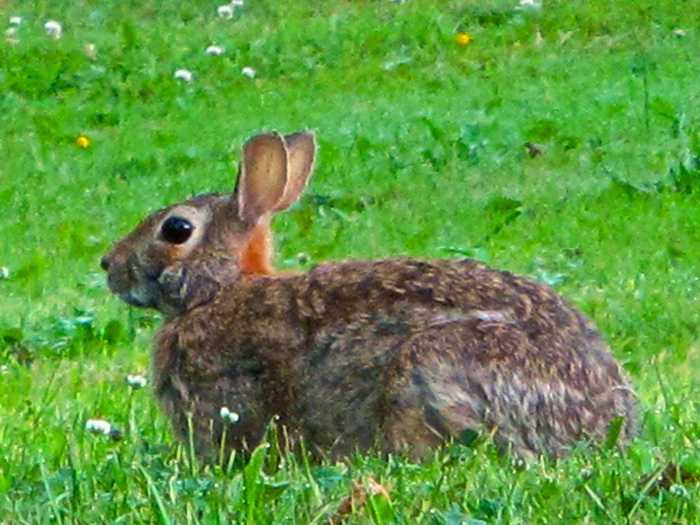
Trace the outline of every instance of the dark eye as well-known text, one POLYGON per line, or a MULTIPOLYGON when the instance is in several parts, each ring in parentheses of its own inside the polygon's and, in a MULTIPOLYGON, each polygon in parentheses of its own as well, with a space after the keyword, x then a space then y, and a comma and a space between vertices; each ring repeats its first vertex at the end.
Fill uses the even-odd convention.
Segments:
POLYGON ((182 244, 188 240, 194 230, 194 227, 190 221, 180 217, 174 216, 167 219, 161 226, 161 237, 167 242, 174 244, 182 244))

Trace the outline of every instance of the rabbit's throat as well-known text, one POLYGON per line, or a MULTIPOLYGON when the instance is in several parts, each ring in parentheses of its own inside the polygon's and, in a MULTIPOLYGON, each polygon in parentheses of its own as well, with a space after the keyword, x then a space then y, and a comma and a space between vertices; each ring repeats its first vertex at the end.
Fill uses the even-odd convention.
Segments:
POLYGON ((240 256, 240 269, 242 274, 247 275, 268 275, 274 272, 272 265, 273 248, 272 247, 272 234, 269 226, 266 222, 258 224, 252 232, 249 240, 243 249, 240 256))

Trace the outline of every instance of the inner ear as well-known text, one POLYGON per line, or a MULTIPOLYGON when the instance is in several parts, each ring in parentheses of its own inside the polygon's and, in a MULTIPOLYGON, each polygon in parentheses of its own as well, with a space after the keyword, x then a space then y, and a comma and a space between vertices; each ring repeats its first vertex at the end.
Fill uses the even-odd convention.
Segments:
POLYGON ((287 183, 288 170, 287 149, 283 138, 275 132, 257 135, 247 141, 243 148, 239 179, 236 189, 239 217, 248 224, 257 224, 262 217, 275 211, 275 206, 283 197, 287 183))
POLYGON ((280 211, 286 209, 298 200, 306 187, 313 171, 316 153, 316 143, 314 134, 309 131, 304 131, 283 136, 288 153, 288 180, 283 196, 276 206, 274 211, 280 211))

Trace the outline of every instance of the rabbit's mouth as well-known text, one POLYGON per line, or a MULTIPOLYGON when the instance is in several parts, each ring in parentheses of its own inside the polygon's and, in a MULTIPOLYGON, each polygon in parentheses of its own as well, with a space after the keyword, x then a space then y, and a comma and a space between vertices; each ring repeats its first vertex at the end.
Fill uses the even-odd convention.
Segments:
POLYGON ((138 287, 118 294, 121 300, 122 300, 128 304, 133 306, 145 308, 150 307, 156 307, 153 296, 142 288, 138 287))
POLYGON ((109 266, 107 279, 110 290, 123 301, 130 305, 143 308, 156 307, 156 300, 158 296, 158 280, 161 270, 146 272, 136 256, 132 254, 124 263, 118 264, 122 261, 114 261, 109 266))
POLYGON ((131 294, 130 292, 126 293, 119 294, 120 299, 130 305, 138 307, 147 307, 151 305, 140 298, 131 294))

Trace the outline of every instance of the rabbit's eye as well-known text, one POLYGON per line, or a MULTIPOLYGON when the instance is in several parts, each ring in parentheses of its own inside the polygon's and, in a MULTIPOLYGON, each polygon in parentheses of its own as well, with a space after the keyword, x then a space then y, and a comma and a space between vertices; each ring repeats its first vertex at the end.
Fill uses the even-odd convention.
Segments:
POLYGON ((186 219, 174 216, 167 219, 161 226, 161 237, 167 242, 174 244, 182 244, 188 240, 194 230, 193 224, 186 219))

